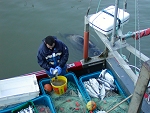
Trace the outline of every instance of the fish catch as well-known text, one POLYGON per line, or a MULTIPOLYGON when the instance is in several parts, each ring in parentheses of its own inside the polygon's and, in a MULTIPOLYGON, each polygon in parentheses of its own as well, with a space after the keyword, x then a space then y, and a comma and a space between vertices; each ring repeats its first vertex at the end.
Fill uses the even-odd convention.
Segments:
POLYGON ((87 81, 85 81, 83 82, 87 92, 88 92, 91 97, 95 97, 100 99, 102 100, 104 99, 106 94, 106 89, 107 91, 109 90, 114 91, 112 90, 116 91, 116 87, 114 83, 114 79, 112 75, 107 72, 107 69, 106 69, 102 70, 102 71, 97 79, 95 78, 91 78, 87 81))
POLYGON ((104 79, 112 84, 114 83, 114 79, 113 76, 110 75, 107 71, 107 69, 106 69, 102 70, 102 71, 99 76, 99 78, 103 78, 104 79))
POLYGON ((84 84, 85 87, 87 92, 88 92, 91 97, 95 97, 101 99, 103 99, 105 96, 105 90, 104 86, 103 86, 100 84, 98 82, 95 78, 91 78, 91 79, 88 80, 90 81, 85 81, 84 84))

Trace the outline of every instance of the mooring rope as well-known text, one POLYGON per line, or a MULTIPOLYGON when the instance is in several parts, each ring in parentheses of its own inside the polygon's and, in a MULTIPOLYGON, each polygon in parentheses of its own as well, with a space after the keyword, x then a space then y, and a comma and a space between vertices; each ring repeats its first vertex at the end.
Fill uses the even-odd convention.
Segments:
POLYGON ((100 6, 101 0, 99 0, 99 1, 96 13, 98 12, 100 6))
MULTIPOLYGON (((140 41, 141 43, 140 38, 140 18, 139 13, 140 15, 139 8, 139 1, 137 0, 137 16, 138 20, 137 18, 138 24, 138 29, 139 33, 138 31, 139 44, 139 52, 141 52, 141 46, 140 41)), ((140 56, 139 61, 139 65, 141 68, 141 53, 140 56)))
MULTIPOLYGON (((137 35, 138 33, 139 43, 139 49, 138 47, 140 54, 141 52, 140 43, 140 28, 139 19, 140 21, 139 16, 139 9, 138 5, 139 7, 138 0, 135 0, 135 31, 138 31, 137 35)), ((136 62, 137 60, 136 57, 137 59, 136 54, 136 50, 135 52, 135 67, 137 67, 137 63, 136 62)), ((139 65, 141 68, 141 53, 140 55, 139 61, 139 65)), ((137 48, 137 44, 135 39, 135 48, 137 48)), ((137 72, 137 70, 135 69, 136 74, 137 72)), ((136 37, 136 36, 135 35, 135 37, 136 37)))

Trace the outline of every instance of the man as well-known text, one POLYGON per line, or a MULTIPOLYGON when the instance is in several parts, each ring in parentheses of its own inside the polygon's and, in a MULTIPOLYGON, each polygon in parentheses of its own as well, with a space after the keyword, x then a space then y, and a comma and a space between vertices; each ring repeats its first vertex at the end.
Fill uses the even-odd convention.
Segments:
POLYGON ((48 36, 44 39, 43 39, 42 43, 39 48, 38 51, 37 60, 38 58, 38 63, 41 67, 45 69, 46 73, 51 77, 54 77, 53 71, 56 69, 58 71, 58 75, 64 75, 66 72, 67 67, 66 63, 68 60, 69 55, 68 48, 66 45, 55 37, 53 36, 48 36))

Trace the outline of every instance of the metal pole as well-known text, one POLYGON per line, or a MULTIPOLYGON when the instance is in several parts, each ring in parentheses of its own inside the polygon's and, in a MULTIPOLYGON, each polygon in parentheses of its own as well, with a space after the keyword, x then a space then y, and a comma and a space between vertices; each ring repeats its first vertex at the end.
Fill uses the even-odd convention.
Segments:
POLYGON ((87 18, 87 16, 85 16, 84 21, 85 19, 84 28, 84 46, 83 51, 84 49, 83 54, 83 56, 85 63, 88 59, 88 53, 89 39, 89 24, 87 18))
POLYGON ((113 47, 115 45, 116 31, 116 24, 117 20, 118 8, 119 0, 116 0, 115 7, 115 11, 114 20, 113 33, 112 31, 111 43, 113 47))

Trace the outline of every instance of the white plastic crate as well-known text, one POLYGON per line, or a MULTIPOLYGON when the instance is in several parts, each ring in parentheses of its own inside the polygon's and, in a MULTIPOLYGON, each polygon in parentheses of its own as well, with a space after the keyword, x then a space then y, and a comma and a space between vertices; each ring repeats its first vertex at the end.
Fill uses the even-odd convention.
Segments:
MULTIPOLYGON (((93 14, 88 16, 89 24, 92 27, 98 31, 99 31, 103 34, 107 35, 111 33, 112 33, 113 30, 114 20, 115 6, 110 6, 108 7, 103 10, 98 12, 99 13, 93 14)), ((120 27, 129 21, 129 15, 130 17, 129 13, 126 12, 121 9, 118 8, 117 19, 116 27, 118 27, 119 22, 118 20, 120 20, 120 27)))
POLYGON ((38 83, 36 77, 36 75, 34 74, 32 75, 26 76, 22 76, 10 78, 8 79, 0 80, 0 107, 4 107, 10 105, 19 103, 27 101, 36 97, 39 96, 39 88, 38 83))

